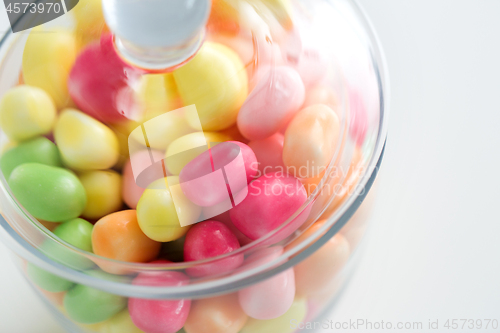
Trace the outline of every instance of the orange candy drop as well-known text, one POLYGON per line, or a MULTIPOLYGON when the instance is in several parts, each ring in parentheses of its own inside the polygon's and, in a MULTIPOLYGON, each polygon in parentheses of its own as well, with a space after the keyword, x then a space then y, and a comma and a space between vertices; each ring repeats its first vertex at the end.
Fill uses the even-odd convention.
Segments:
MULTIPOLYGON (((136 210, 124 210, 108 215, 100 219, 95 225, 92 234, 92 243, 94 254, 116 260, 141 263, 151 261, 157 257, 160 251, 161 243, 152 240, 145 235, 140 228, 137 219, 136 210)), ((97 263, 105 270, 110 271, 100 263, 97 263)))

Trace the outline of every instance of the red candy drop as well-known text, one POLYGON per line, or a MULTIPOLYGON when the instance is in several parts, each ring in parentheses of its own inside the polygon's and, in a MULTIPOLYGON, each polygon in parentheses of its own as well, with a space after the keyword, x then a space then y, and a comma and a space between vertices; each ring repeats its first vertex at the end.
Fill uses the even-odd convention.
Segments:
POLYGON ((133 88, 138 82, 143 72, 123 61, 115 51, 112 34, 104 34, 101 39, 100 43, 89 44, 80 54, 76 60, 68 79, 68 86, 71 97, 82 111, 105 123, 115 123, 122 122, 128 119, 138 119, 140 110, 135 101, 135 94, 133 88))
MULTIPOLYGON (((215 257, 226 253, 233 252, 241 247, 235 235, 222 222, 214 221, 205 221, 192 226, 186 235, 184 246, 184 261, 195 261, 215 257)), ((189 275, 198 277, 224 273, 229 272, 241 265, 243 261, 243 254, 239 254, 211 263, 186 269, 189 275)))

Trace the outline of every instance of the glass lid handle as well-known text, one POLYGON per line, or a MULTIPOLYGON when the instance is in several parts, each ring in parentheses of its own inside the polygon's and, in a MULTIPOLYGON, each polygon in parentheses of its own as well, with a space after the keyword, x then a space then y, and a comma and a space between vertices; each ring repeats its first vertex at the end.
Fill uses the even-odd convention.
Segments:
POLYGON ((121 56, 138 67, 151 70, 160 70, 178 66, 196 54, 204 39, 204 28, 207 22, 211 8, 211 0, 106 0, 102 2, 104 16, 107 24, 114 35, 116 46, 121 56))

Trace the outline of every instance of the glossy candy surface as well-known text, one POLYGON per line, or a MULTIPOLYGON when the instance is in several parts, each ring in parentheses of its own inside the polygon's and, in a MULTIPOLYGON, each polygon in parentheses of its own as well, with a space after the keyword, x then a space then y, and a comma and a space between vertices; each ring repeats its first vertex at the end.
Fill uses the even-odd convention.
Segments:
POLYGON ((187 225, 197 222, 201 212, 201 207, 196 206, 183 195, 181 190, 178 186, 174 188, 167 186, 168 182, 174 183, 177 177, 172 176, 165 179, 160 179, 151 184, 151 188, 146 190, 142 196, 137 206, 137 214, 140 227, 145 234, 151 239, 161 242, 166 242, 173 241, 180 238, 189 230, 188 226, 185 227, 181 226, 181 220, 185 221, 187 225), (174 195, 178 200, 174 205, 174 195))
POLYGON ((52 29, 50 31, 37 27, 30 32, 28 39, 24 48, 22 63, 22 70, 24 82, 28 85, 41 88, 51 96, 58 110, 60 109, 71 106, 72 102, 68 92, 67 82, 70 71, 75 61, 77 49, 77 44, 74 36, 71 31, 52 29))
MULTIPOLYGON (((128 306, 132 320, 137 327, 147 333, 175 333, 183 327, 189 313, 191 304, 191 300, 151 300, 145 299, 129 298, 128 306)), ((184 274, 177 272, 159 272, 157 273, 143 273, 138 275, 133 281, 133 285, 152 286, 180 286, 188 284, 189 280, 184 274)))
POLYGON ((22 141, 36 137, 36 136, 48 134, 52 129, 54 125, 56 117, 56 108, 51 98, 46 92, 39 88, 22 85, 14 88, 8 91, 2 98, 0 102, 0 126, 8 137, 12 140, 22 141))
POLYGON ((10 149, 3 154, 0 159, 0 168, 6 179, 8 179, 12 171, 18 166, 25 163, 36 163, 48 165, 50 166, 61 167, 62 165, 60 154, 58 149, 55 144, 45 137, 38 137, 22 143, 17 146, 10 149))
POLYGON ((81 215, 86 205, 86 197, 85 190, 78 178, 71 172, 62 168, 54 167, 36 163, 27 163, 19 166, 11 173, 8 182, 11 189, 16 198, 30 214, 37 218, 51 222, 60 222, 75 218, 81 215))
MULTIPOLYGON (((65 242, 79 249, 92 253, 93 251, 91 243, 91 234, 93 229, 93 225, 87 221, 79 218, 77 218, 62 223, 53 231, 55 235, 65 242)), ((75 250, 66 244, 57 243, 48 241, 44 241, 41 246, 40 249, 44 254, 53 260, 71 268, 81 271, 83 270, 87 270, 95 266, 94 262, 86 257, 81 256, 80 252, 75 250)))
MULTIPOLYGON (((184 113, 179 110, 182 106, 173 75, 169 73, 164 74, 149 74, 142 76, 137 96, 138 102, 140 104, 141 112, 139 123, 144 125, 144 129, 140 131, 135 130, 131 132, 132 138, 142 143, 147 135, 148 147, 158 150, 164 150, 175 140, 196 130, 190 127, 184 113)), ((135 127, 138 124, 133 123, 135 127)))
POLYGON ((302 178, 307 178, 316 177, 325 170, 333 157, 340 137, 340 128, 338 116, 328 107, 324 105, 313 105, 302 110, 296 115, 290 123, 285 133, 283 153, 283 159, 288 171, 297 177, 302 178))
MULTIPOLYGON (((304 204, 307 198, 307 193, 300 181, 294 177, 277 172, 268 174, 259 178, 251 183, 249 187, 249 192, 246 198, 237 206, 230 211, 230 216, 233 223, 243 234, 252 239, 258 239, 281 225, 304 204)), ((304 222, 307 215, 301 213, 293 222, 276 234, 273 240, 280 240, 285 238, 292 233, 304 222)))
MULTIPOLYGON (((121 296, 109 293, 84 285, 77 285, 69 290, 64 297, 64 307, 70 318, 79 323, 90 324, 101 322, 110 318, 124 309, 127 304, 127 299, 121 296)), ((87 274, 96 278, 109 279, 113 277, 101 271, 90 271, 87 274)))
POLYGON ((243 246, 252 242, 252 240, 246 236, 235 226, 231 220, 230 216, 229 211, 223 213, 218 215, 212 211, 213 207, 203 207, 202 213, 204 217, 209 216, 213 216, 210 220, 218 221, 224 223, 231 231, 236 237, 241 246, 243 246))
POLYGON ((80 218, 76 218, 60 224, 53 232, 57 236, 66 242, 78 248, 88 252, 93 252, 92 245, 91 234, 92 236, 93 225, 87 221, 80 218))
POLYGON ((119 153, 119 145, 118 140, 114 132, 109 128, 97 120, 75 109, 66 109, 61 113, 55 126, 54 133, 56 143, 61 153, 64 164, 74 169, 81 170, 95 170, 111 168, 118 161, 119 153))
MULTIPOLYGON (((206 259, 232 252, 240 248, 240 245, 236 237, 222 222, 214 221, 204 221, 195 225, 187 232, 184 247, 184 260, 188 262, 206 259)), ((221 274, 231 271, 241 265, 243 261, 243 254, 238 254, 212 263, 186 269, 188 274, 196 277, 221 274)))
POLYGON ((102 35, 99 43, 91 43, 80 53, 71 71, 68 82, 69 91, 73 99, 81 110, 100 121, 107 123, 123 122, 129 119, 138 119, 140 115, 140 109, 135 98, 135 94, 132 87, 138 84, 142 72, 124 62, 116 53, 111 34, 102 35))
MULTIPOLYGON (((160 121, 153 117, 145 122, 145 130, 150 148, 160 150, 164 150, 173 142, 177 139, 194 131, 188 124, 186 118, 173 112, 169 114, 168 120, 163 117, 160 121)), ((144 140, 142 131, 132 131, 132 137, 140 142, 140 140, 144 140)), ((161 115, 164 113, 158 113, 155 115, 161 115)), ((166 108, 163 110, 170 110, 166 108)))
MULTIPOLYGON (((243 63, 234 51, 223 45, 206 41, 195 57, 183 66, 173 72, 174 77, 181 97, 185 105, 195 104, 200 118, 202 127, 206 131, 215 131, 224 129, 234 125, 238 112, 248 93, 247 75, 243 63)), ((193 127, 196 122, 192 119, 188 119, 193 127)))
POLYGON ((234 194, 239 192, 255 177, 257 168, 257 160, 255 155, 250 147, 240 142, 234 141, 229 141, 221 143, 197 156, 184 167, 179 175, 179 179, 183 193, 194 203, 203 207, 208 207, 216 205, 228 198, 228 189, 234 194), (219 176, 222 171, 223 177, 219 176))
POLYGON ((191 309, 184 327, 186 333, 238 333, 244 326, 248 318, 239 305, 237 294, 229 294, 222 296, 196 300, 192 302, 191 309))
POLYGON ((268 73, 264 75, 247 99, 243 105, 238 115, 238 126, 242 134, 250 140, 262 140, 272 135, 277 132, 288 123, 299 110, 304 101, 305 93, 305 88, 300 77, 297 72, 288 67, 278 67, 270 69, 268 73))
MULTIPOLYGON (((85 251, 92 252, 91 235, 93 225, 82 219, 74 219, 60 224, 53 232, 57 237, 73 246, 85 251)), ((32 282, 44 290, 55 293, 65 291, 71 288, 74 284, 74 283, 42 269, 28 262, 27 268, 27 272, 32 282)), ((45 248, 47 255, 54 254, 57 260, 57 256, 61 257, 63 254, 50 251, 50 247, 41 245, 45 248)))
MULTIPOLYGON (((238 291, 239 303, 246 314, 251 318, 263 320, 278 318, 287 312, 292 305, 295 295, 295 282, 293 269, 289 269, 263 281, 238 291)), ((265 264, 279 257, 282 253, 282 248, 278 247, 272 247, 258 252, 250 256, 247 260, 254 263, 251 267, 265 264)))
POLYGON ((112 170, 97 170, 95 171, 88 171, 80 174, 79 178, 86 191, 87 197, 87 204, 82 214, 84 218, 97 219, 114 212, 120 209, 122 205, 121 192, 121 186, 122 182, 121 175, 112 170))
POLYGON ((156 258, 160 250, 161 244, 147 237, 141 230, 137 221, 137 215, 135 210, 125 210, 108 215, 99 220, 95 225, 92 235, 92 242, 94 253, 107 258, 129 262, 147 262, 156 258))

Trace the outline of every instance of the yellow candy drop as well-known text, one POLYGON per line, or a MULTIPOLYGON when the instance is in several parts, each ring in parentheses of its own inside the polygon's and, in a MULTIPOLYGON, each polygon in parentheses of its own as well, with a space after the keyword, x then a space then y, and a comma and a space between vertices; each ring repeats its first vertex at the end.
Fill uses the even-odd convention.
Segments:
POLYGON ((25 45, 22 62, 22 67, 24 82, 29 85, 41 88, 47 92, 53 99, 57 109, 73 105, 67 87, 67 79, 76 58, 77 48, 77 44, 74 36, 71 32, 63 30, 57 30, 45 31, 41 28, 35 28, 31 32, 25 45))
POLYGON ((87 204, 82 214, 83 217, 90 219, 97 219, 114 212, 120 209, 122 205, 121 192, 121 175, 112 170, 107 170, 90 171, 82 173, 79 177, 80 180, 85 189, 87 196, 87 204))
POLYGON ((194 150, 186 153, 181 156, 171 157, 173 156, 190 150, 199 147, 208 147, 213 143, 223 142, 233 140, 230 136, 222 133, 206 132, 205 133, 199 132, 195 132, 181 137, 170 144, 166 152, 166 166, 169 172, 175 175, 178 175, 184 167, 187 164, 197 156, 199 155, 200 151, 198 150, 194 150))
POLYGON ((144 142, 144 130, 148 141, 149 147, 159 150, 165 150, 171 142, 187 134, 195 131, 188 123, 184 113, 180 110, 181 104, 180 98, 177 92, 174 79, 172 74, 169 73, 165 74, 150 74, 142 76, 140 87, 138 91, 138 99, 142 107, 142 123, 144 128, 137 128, 138 123, 130 124, 132 127, 131 136, 139 143, 144 142))
POLYGON ((178 177, 172 176, 165 179, 160 179, 150 184, 150 188, 145 191, 138 202, 137 209, 137 216, 140 227, 144 234, 153 240, 161 242, 167 242, 176 240, 183 236, 189 229, 189 227, 181 227, 180 219, 185 220, 189 224, 196 222, 201 214, 201 207, 194 204, 184 196, 179 186, 171 187, 167 186, 167 183, 174 184, 178 184, 178 177), (177 199, 174 205, 174 197, 177 199))
MULTIPOLYGON (((225 129, 235 124, 238 112, 248 94, 247 74, 244 65, 236 53, 224 45, 211 42, 206 42, 194 58, 173 73, 180 95, 185 105, 196 105, 203 129, 207 131, 216 131, 225 129)), ((189 123, 196 129, 197 119, 188 118, 189 123)))
POLYGON ((66 109, 61 114, 55 126, 54 133, 55 139, 64 163, 71 168, 79 170, 95 170, 111 168, 118 161, 119 155, 119 145, 118 140, 114 132, 109 128, 95 119, 75 109, 66 109))
POLYGON ((20 141, 29 139, 39 135, 43 135, 48 133, 52 130, 56 116, 56 109, 52 100, 46 92, 39 88, 22 85, 9 90, 4 96, 0 102, 0 126, 10 139, 20 141))
MULTIPOLYGON (((165 117, 160 121, 156 121, 153 119, 145 123, 145 128, 148 141, 151 148, 158 150, 166 150, 171 143, 177 139, 194 131, 188 124, 186 118, 174 113, 168 116, 170 117, 165 117)), ((140 143, 143 139, 143 133, 142 129, 132 131, 132 137, 140 143)))
POLYGON ((268 320, 259 320, 250 318, 240 333, 292 333, 298 328, 298 324, 304 320, 307 312, 307 306, 306 299, 296 299, 288 311, 283 315, 277 318, 268 320))

